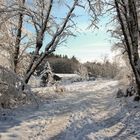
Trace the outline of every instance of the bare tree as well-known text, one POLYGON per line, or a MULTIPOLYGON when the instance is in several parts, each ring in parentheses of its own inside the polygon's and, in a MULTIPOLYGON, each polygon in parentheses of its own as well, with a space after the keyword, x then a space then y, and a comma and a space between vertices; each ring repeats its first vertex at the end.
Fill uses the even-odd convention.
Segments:
POLYGON ((115 4, 115 8, 116 8, 118 20, 120 24, 122 32, 124 38, 124 42, 126 47, 126 50, 128 55, 129 61, 135 77, 137 88, 137 93, 140 97, 140 69, 139 64, 140 66, 139 51, 138 53, 139 45, 138 47, 139 41, 139 29, 138 16, 138 12, 135 0, 126 0, 128 1, 120 0, 114 0, 115 4))
MULTIPOLYGON (((67 23, 69 23, 72 20, 73 12, 75 8, 78 4, 78 0, 75 0, 70 8, 69 6, 68 8, 69 10, 65 18, 64 16, 62 20, 59 24, 55 22, 53 18, 54 18, 51 12, 52 12, 52 6, 55 4, 53 0, 47 1, 47 2, 48 7, 43 7, 47 4, 45 4, 46 0, 42 0, 40 4, 38 6, 40 7, 41 5, 41 11, 39 14, 35 14, 31 16, 31 13, 28 15, 32 17, 32 21, 36 30, 36 45, 34 53, 29 66, 26 73, 25 78, 25 83, 29 83, 28 82, 31 76, 34 72, 38 66, 42 61, 42 60, 55 50, 58 44, 62 41, 63 37, 67 35, 68 33, 68 29, 72 27, 72 25, 67 23), (45 34, 50 33, 48 32, 53 32, 52 35, 51 41, 48 42, 45 46, 45 48, 40 57, 38 57, 39 52, 40 54, 40 49, 42 48, 44 44, 43 43, 45 34), (37 19, 38 18, 40 19, 38 23, 37 19), (55 26, 50 25, 52 24, 55 24, 55 26), (36 16, 37 18, 35 18, 36 16), (44 9, 45 8, 47 9, 44 9)), ((26 12, 29 12, 29 8, 28 11, 26 12)), ((30 11, 32 12, 34 11, 30 11)), ((35 11, 34 13, 36 13, 35 11)))
POLYGON ((24 11, 25 7, 24 9, 25 0, 20 0, 22 1, 16 0, 11 1, 7 0, 5 0, 1 2, 0 9, 0 30, 1 34, 0 39, 0 49, 2 50, 1 52, 5 51, 4 54, 6 54, 5 60, 9 61, 10 68, 18 74, 21 74, 21 69, 23 69, 25 62, 22 64, 25 60, 25 57, 29 57, 27 55, 26 49, 30 47, 33 44, 32 33, 25 29, 25 20, 23 19, 24 11), (22 65, 22 68, 21 66, 22 65))
POLYGON ((3 5, 0 9, 0 14, 1 12, 5 16, 5 20, 16 18, 16 33, 14 34, 15 40, 15 41, 12 46, 14 46, 14 70, 17 74, 17 67, 19 62, 20 64, 20 58, 22 55, 21 50, 25 50, 26 49, 21 49, 22 43, 27 44, 24 46, 28 46, 29 37, 28 40, 24 38, 23 31, 24 30, 25 30, 24 24, 25 25, 29 27, 29 31, 33 33, 35 39, 34 43, 36 43, 30 51, 32 50, 31 61, 28 60, 29 64, 27 68, 24 77, 25 84, 26 82, 27 84, 31 76, 42 61, 42 60, 55 50, 57 46, 58 46, 65 41, 65 40, 69 35, 73 35, 73 34, 72 28, 73 30, 76 25, 75 20, 74 22, 75 15, 74 11, 76 7, 80 7, 86 9, 88 6, 89 12, 93 20, 92 25, 96 26, 96 21, 98 21, 98 17, 100 14, 103 7, 101 5, 103 4, 101 0, 95 0, 97 1, 89 0, 74 0, 69 3, 67 1, 63 1, 62 5, 67 14, 65 14, 59 15, 56 11, 57 6, 60 1, 60 0, 55 1, 53 0, 37 0, 31 1, 19 0, 9 1, 11 0, 6 0, 7 3, 3 5))
MULTIPOLYGON (((22 33, 23 19, 23 14, 20 10, 19 12, 18 23, 17 28, 16 39, 15 43, 15 47, 13 48, 15 48, 14 53, 14 70, 16 73, 17 69, 18 59, 20 52, 20 43, 21 45, 20 41, 21 43, 22 33)), ((24 7, 25 0, 21 0, 21 3, 19 5, 20 7, 18 8, 23 7, 24 7)))

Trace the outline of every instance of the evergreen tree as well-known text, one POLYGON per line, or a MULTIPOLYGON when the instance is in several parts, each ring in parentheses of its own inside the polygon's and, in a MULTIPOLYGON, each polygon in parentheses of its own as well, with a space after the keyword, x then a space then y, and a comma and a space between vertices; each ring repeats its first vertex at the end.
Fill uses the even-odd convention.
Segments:
POLYGON ((53 80, 53 75, 52 70, 48 61, 47 61, 44 67, 44 69, 41 74, 41 84, 40 85, 44 87, 48 85, 52 84, 53 80))

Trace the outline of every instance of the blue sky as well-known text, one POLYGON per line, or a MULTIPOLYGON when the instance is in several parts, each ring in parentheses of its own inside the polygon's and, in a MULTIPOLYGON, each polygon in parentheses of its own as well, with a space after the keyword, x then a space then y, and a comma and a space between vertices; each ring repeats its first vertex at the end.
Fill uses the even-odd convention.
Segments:
MULTIPOLYGON (((113 39, 110 37, 110 33, 107 32, 108 29, 113 28, 109 25, 110 26, 106 26, 110 19, 110 16, 105 15, 104 17, 100 17, 100 21, 98 25, 99 29, 92 30, 87 28, 90 24, 90 18, 86 11, 81 8, 77 8, 75 11, 75 14, 79 17, 74 19, 77 24, 77 30, 79 31, 74 33, 78 36, 76 37, 70 37, 67 39, 67 43, 66 46, 62 45, 58 47, 57 48, 55 52, 56 54, 67 55, 70 57, 74 56, 77 57, 78 60, 82 62, 91 61, 95 61, 95 60, 99 61, 103 59, 103 57, 107 56, 111 59, 112 55, 111 49, 112 43, 109 41, 113 39)), ((54 13, 53 14, 58 17, 65 17, 66 14, 68 9, 68 7, 66 11, 66 7, 64 10, 64 5, 62 4, 63 5, 58 5, 58 7, 54 7, 53 11, 54 13)), ((25 25, 28 30, 31 30, 31 32, 35 32, 31 25, 29 26, 25 25)), ((47 44, 49 38, 50 37, 46 36, 44 42, 44 44, 47 44)))
MULTIPOLYGON (((69 57, 76 56, 81 62, 92 61, 96 60, 99 61, 105 56, 107 56, 111 59, 112 55, 111 49, 112 43, 110 42, 111 38, 109 33, 106 31, 111 28, 113 28, 106 25, 109 21, 109 17, 107 16, 101 17, 98 25, 99 29, 92 30, 86 28, 89 26, 90 22, 89 20, 90 18, 82 9, 78 9, 77 11, 76 9, 76 14, 80 15, 76 20, 78 29, 80 33, 76 33, 77 37, 72 37, 68 38, 66 46, 61 46, 57 48, 55 53, 58 54, 63 54, 61 55, 67 54, 69 57)), ((61 13, 61 8, 60 11, 61 13)))
POLYGON ((74 55, 75 56, 81 61, 83 62, 90 61, 98 60, 99 61, 105 56, 111 57, 112 51, 111 53, 111 48, 112 44, 110 42, 111 37, 110 39, 109 32, 108 34, 103 26, 100 30, 99 28, 98 31, 91 32, 86 30, 82 33, 77 35, 77 37, 73 38, 68 38, 67 45, 68 46, 60 46, 60 47, 56 49, 56 53, 59 54, 66 54, 70 57, 74 55))

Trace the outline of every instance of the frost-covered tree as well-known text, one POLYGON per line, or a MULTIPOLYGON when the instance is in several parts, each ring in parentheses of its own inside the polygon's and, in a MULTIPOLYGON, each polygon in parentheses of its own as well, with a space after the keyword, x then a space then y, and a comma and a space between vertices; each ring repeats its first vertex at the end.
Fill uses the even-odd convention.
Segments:
POLYGON ((115 6, 119 23, 120 23, 121 28, 124 39, 124 41, 127 53, 129 60, 129 62, 133 71, 135 77, 137 88, 137 93, 140 97, 140 66, 139 49, 139 41, 140 37, 139 28, 139 23, 138 16, 139 14, 137 9, 139 9, 139 8, 136 3, 137 3, 136 0, 126 0, 128 1, 120 0, 114 0, 115 4, 115 6))
POLYGON ((24 104, 28 101, 28 103, 34 100, 35 102, 34 98, 35 99, 34 95, 31 91, 29 86, 24 83, 22 79, 17 76, 13 71, 9 70, 8 69, 1 66, 0 67, 0 109, 1 107, 4 108, 15 107, 16 105, 21 104, 23 105, 24 104), (25 88, 25 90, 23 93, 22 88, 23 84, 25 88))
POLYGON ((54 80, 53 77, 53 73, 51 68, 49 62, 46 62, 45 67, 44 65, 44 69, 41 74, 41 81, 40 85, 44 87, 48 85, 51 85, 52 84, 54 80))
POLYGON ((125 59, 127 59, 130 65, 132 73, 133 73, 135 80, 137 91, 137 93, 140 97, 140 64, 139 51, 140 45, 139 47, 140 38, 140 34, 139 30, 140 28, 139 24, 140 20, 140 14, 139 9, 140 11, 140 5, 139 1, 135 0, 110 0, 105 2, 105 5, 108 5, 108 7, 107 11, 109 11, 110 17, 113 22, 114 24, 115 22, 116 27, 117 28, 113 29, 113 35, 116 39, 118 41, 115 45, 115 47, 120 49, 122 50, 122 54, 126 54, 125 59))
POLYGON ((76 23, 74 19, 78 17, 75 14, 75 9, 78 7, 85 9, 88 9, 90 15, 92 19, 92 25, 96 26, 97 21, 103 7, 103 4, 101 0, 95 0, 97 1, 89 0, 77 0, 69 1, 63 0, 65 1, 55 0, 57 1, 51 0, 36 0, 32 1, 26 0, 5 0, 1 8, 0 6, 0 11, 1 15, 4 15, 4 20, 2 21, 13 21, 12 24, 13 25, 11 29, 14 36, 13 44, 14 50, 13 56, 14 62, 13 60, 15 69, 14 67, 15 72, 17 72, 17 67, 19 67, 20 59, 22 55, 22 50, 25 51, 29 46, 33 48, 27 50, 29 51, 32 50, 33 54, 33 55, 30 56, 30 61, 28 58, 28 66, 24 69, 26 69, 26 72, 24 72, 24 80, 27 84, 31 76, 37 68, 42 61, 51 53, 55 50, 57 46, 58 46, 66 40, 68 36, 73 36, 76 28, 76 23), (58 8, 63 9, 65 10, 64 14, 59 14, 57 10, 58 8), (24 33, 25 31, 29 33, 28 34, 28 35, 24 33), (32 44, 28 42, 33 41, 32 44), (23 45, 25 47, 22 49, 23 45), (28 26, 28 31, 27 30, 26 26, 27 28, 28 26))

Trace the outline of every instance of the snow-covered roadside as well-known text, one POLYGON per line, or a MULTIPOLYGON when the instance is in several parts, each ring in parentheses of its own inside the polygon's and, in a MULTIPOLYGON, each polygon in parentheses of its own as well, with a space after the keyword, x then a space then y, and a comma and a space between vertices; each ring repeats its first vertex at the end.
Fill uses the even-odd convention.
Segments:
MULTIPOLYGON (((68 140, 124 140, 140 140, 140 105, 135 103, 131 104, 125 99, 115 99, 116 90, 118 89, 118 81, 100 80, 96 80, 98 81, 80 82, 71 84, 64 87, 66 90, 55 98, 52 97, 49 101, 42 103, 39 108, 37 108, 30 106, 23 108, 14 110, 4 114, 4 112, 0 118, 0 139, 5 140, 68 140)), ((41 89, 37 88, 36 91, 44 92, 49 90, 46 88, 41 89)), ((50 94, 52 92, 50 89, 50 94)))

